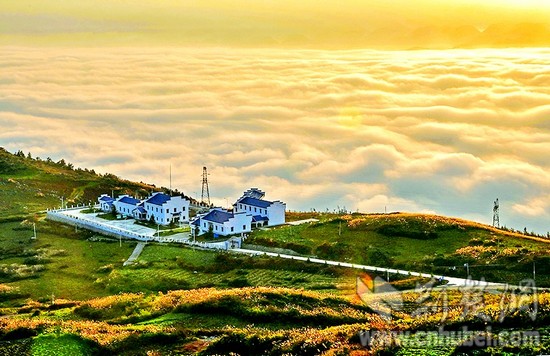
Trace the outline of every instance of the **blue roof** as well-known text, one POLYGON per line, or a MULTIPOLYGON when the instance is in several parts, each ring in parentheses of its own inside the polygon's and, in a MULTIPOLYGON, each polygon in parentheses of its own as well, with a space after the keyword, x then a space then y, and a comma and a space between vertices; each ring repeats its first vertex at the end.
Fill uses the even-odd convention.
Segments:
POLYGON ((162 205, 167 202, 171 199, 171 197, 163 193, 159 193, 154 195, 145 201, 149 202, 148 203, 156 205, 162 205))
POLYGON ((101 201, 108 202, 113 202, 114 200, 114 199, 108 196, 102 196, 98 199, 101 201))
POLYGON ((200 226, 200 219, 197 219, 191 223, 191 225, 198 226, 200 226))
POLYGON ((124 197, 120 199, 119 198, 119 202, 128 204, 132 205, 136 205, 141 202, 139 201, 141 200, 136 199, 132 197, 124 197))
POLYGON ((201 218, 202 219, 213 222, 222 224, 222 223, 226 222, 231 218, 233 217, 233 214, 226 212, 218 210, 213 210, 208 213, 208 214, 201 218))
POLYGON ((237 203, 240 203, 253 206, 262 208, 266 208, 268 207, 273 203, 271 202, 254 198, 250 197, 246 197, 242 199, 237 203))
POLYGON ((139 206, 135 209, 134 208, 134 212, 136 210, 138 210, 138 212, 142 213, 146 213, 146 210, 141 206, 139 206))
POLYGON ((266 217, 260 215, 256 215, 252 217, 252 222, 266 221, 270 220, 268 219, 270 218, 266 217))

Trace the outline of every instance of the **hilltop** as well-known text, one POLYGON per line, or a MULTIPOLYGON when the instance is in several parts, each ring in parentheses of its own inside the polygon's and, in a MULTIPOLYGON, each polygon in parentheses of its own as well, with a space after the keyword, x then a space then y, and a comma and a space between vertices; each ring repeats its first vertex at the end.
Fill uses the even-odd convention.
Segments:
POLYGON ((87 168, 78 168, 62 159, 56 162, 50 159, 33 158, 30 153, 26 155, 21 151, 13 154, 0 147, 0 221, 17 220, 46 209, 61 206, 61 198, 68 205, 97 203, 97 197, 102 194, 114 192, 115 196, 125 194, 147 196, 153 191, 167 190, 165 188, 158 188, 152 184, 132 182, 118 177, 109 173, 101 175, 87 168))

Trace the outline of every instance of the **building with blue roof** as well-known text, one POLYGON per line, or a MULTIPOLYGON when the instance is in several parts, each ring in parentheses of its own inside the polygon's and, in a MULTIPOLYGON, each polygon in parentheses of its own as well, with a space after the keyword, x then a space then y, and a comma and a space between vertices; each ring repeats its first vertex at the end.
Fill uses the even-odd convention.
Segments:
POLYGON ((128 195, 120 195, 113 203, 116 209, 116 212, 124 217, 132 217, 134 216, 133 212, 141 202, 141 200, 135 198, 128 195))
POLYGON ((137 205, 137 207, 133 210, 132 214, 135 220, 145 220, 146 218, 146 211, 144 207, 144 203, 142 201, 141 203, 137 205))
POLYGON ((168 225, 171 223, 181 223, 189 221, 189 209, 190 201, 180 196, 172 196, 158 192, 143 201, 128 195, 122 195, 115 199, 105 194, 101 195, 98 199, 101 209, 105 212, 111 212, 114 206, 116 213, 124 217, 131 217, 137 220, 152 220, 161 225, 168 225))
POLYGON ((211 231, 215 237, 233 235, 241 235, 251 232, 252 215, 244 213, 235 213, 219 208, 213 208, 208 213, 197 216, 191 224, 193 236, 198 236, 211 231))
POLYGON ((102 211, 107 213, 112 211, 113 203, 116 200, 106 194, 102 194, 98 199, 99 204, 100 208, 102 211))
POLYGON ((243 193, 243 195, 236 202, 233 206, 235 213, 245 213, 253 215, 252 222, 252 227, 273 226, 285 224, 286 204, 280 201, 272 201, 264 200, 265 193, 257 188, 252 188, 243 193))
POLYGON ((190 201, 180 196, 171 196, 161 192, 157 192, 144 201, 143 208, 145 211, 147 220, 153 220, 158 224, 163 225, 167 225, 171 223, 181 223, 189 221, 189 211, 190 201))

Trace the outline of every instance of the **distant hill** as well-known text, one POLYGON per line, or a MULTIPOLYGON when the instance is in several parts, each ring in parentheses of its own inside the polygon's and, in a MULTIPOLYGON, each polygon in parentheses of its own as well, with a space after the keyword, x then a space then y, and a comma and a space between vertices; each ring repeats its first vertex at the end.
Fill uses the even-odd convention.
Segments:
POLYGON ((62 197, 66 205, 96 203, 99 195, 112 193, 116 195, 127 194, 144 197, 149 195, 152 191, 166 190, 166 188, 158 188, 152 184, 131 182, 120 178, 112 174, 99 174, 87 168, 76 168, 70 163, 62 159, 56 162, 49 159, 33 158, 30 153, 26 155, 21 151, 13 154, 0 147, 0 220, 16 219, 49 208, 60 207, 62 197))
POLYGON ((293 226, 285 226, 268 230, 258 230, 253 232, 247 243, 288 249, 307 255, 313 255, 327 259, 383 267, 392 267, 414 271, 466 278, 468 270, 474 279, 484 278, 489 281, 515 283, 527 278, 532 278, 533 262, 536 266, 538 286, 550 286, 550 238, 537 237, 499 229, 486 225, 461 219, 432 215, 408 213, 372 214, 289 213, 286 218, 293 221, 308 218, 317 218, 320 222, 293 226))

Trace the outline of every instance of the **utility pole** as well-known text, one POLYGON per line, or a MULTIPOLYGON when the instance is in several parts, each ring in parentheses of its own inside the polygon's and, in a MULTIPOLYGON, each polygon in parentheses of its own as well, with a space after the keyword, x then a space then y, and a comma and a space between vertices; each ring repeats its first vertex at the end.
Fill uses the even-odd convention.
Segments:
POLYGON ((36 225, 37 224, 33 223, 33 229, 34 233, 33 237, 30 238, 34 240, 37 238, 36 233, 36 225))
POLYGON ((499 228, 500 227, 499 216, 499 200, 498 198, 494 201, 493 214, 493 227, 499 228))
POLYGON ((202 203, 206 203, 209 207, 210 203, 210 197, 209 193, 208 176, 207 167, 203 167, 202 181, 201 202, 202 203))
POLYGON ((471 277, 470 276, 469 263, 465 263, 464 266, 466 267, 467 271, 467 278, 471 277))
POLYGON ((533 262, 533 280, 535 283, 536 279, 536 265, 534 260, 533 262))

